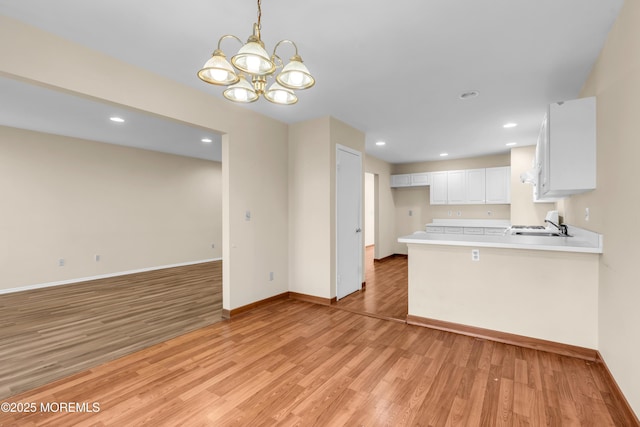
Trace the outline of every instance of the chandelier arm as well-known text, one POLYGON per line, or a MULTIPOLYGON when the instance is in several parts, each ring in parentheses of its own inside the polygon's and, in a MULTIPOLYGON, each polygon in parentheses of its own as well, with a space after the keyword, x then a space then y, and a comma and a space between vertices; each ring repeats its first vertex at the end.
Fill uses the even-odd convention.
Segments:
POLYGON ((289 43, 293 45, 295 50, 295 56, 298 56, 298 50, 297 45, 293 41, 286 39, 282 40, 280 40, 275 46, 273 52, 273 56, 276 56, 277 58, 276 52, 277 48, 283 43, 289 43))
POLYGON ((218 45, 217 49, 220 50, 221 50, 221 44, 224 39, 228 38, 232 38, 236 40, 242 45, 243 45, 243 43, 241 39, 234 35, 226 34, 228 35, 225 35, 221 36, 218 42, 218 45))
POLYGON ((284 64, 281 58, 277 55, 273 54, 270 59, 275 64, 276 68, 281 68, 285 65, 284 64))

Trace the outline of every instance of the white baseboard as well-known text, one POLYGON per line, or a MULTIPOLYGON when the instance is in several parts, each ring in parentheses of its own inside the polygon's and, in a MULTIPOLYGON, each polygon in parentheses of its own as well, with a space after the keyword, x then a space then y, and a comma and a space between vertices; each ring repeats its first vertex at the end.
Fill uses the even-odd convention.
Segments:
POLYGON ((131 274, 151 271, 169 268, 185 266, 222 260, 222 258, 216 258, 212 259, 208 259, 188 262, 159 266, 151 267, 105 274, 96 276, 71 279, 60 281, 37 284, 20 287, 5 289, 0 289, 0 295, 5 294, 30 290, 51 287, 89 281, 106 278, 121 276, 131 274))

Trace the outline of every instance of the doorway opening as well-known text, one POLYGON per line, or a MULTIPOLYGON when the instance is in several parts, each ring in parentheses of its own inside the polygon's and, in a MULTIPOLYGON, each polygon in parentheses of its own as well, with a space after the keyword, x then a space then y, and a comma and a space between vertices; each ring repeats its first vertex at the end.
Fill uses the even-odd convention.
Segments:
POLYGON ((379 318, 401 322, 405 322, 408 311, 408 281, 407 258, 400 256, 388 256, 381 260, 379 255, 380 245, 380 239, 385 235, 379 231, 385 229, 384 224, 380 224, 381 218, 385 218, 385 207, 380 204, 386 197, 384 191, 390 191, 389 187, 380 188, 380 175, 372 173, 364 173, 363 215, 364 219, 364 238, 362 244, 364 251, 364 274, 365 285, 362 292, 354 293, 337 302, 336 307, 342 309, 379 318))

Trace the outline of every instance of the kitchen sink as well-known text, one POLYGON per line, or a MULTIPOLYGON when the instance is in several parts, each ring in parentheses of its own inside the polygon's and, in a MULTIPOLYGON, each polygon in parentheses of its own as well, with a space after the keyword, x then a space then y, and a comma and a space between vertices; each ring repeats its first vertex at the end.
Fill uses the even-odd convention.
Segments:
POLYGON ((517 231, 513 233, 514 235, 531 236, 540 236, 561 237, 569 237, 568 235, 564 235, 558 232, 538 232, 532 231, 534 232, 522 231, 517 231))

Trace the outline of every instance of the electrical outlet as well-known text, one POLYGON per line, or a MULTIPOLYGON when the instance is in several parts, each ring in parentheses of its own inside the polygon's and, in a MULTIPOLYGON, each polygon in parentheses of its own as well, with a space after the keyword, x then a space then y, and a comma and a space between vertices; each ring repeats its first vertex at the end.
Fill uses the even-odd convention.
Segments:
POLYGON ((448 212, 448 216, 452 216, 452 212, 450 209, 448 212))
POLYGON ((585 221, 589 221, 590 217, 590 210, 587 206, 587 208, 585 208, 585 216, 584 214, 585 221))
POLYGON ((471 253, 472 255, 472 261, 479 261, 480 259, 480 254, 479 249, 472 249, 471 253))
POLYGON ((212 243, 211 246, 211 248, 215 248, 215 244, 212 243))
POLYGON ((247 210, 245 213, 245 219, 246 221, 250 221, 251 219, 251 214, 250 210, 247 210))
POLYGON ((273 281, 274 279, 274 274, 275 273, 271 272, 269 274, 269 281, 273 281))
POLYGON ((61 267, 65 265, 65 259, 61 258, 58 261, 58 265, 61 267))
POLYGON ((487 211, 487 215, 490 216, 492 215, 492 211, 487 211))
POLYGON ((100 261, 101 257, 99 254, 96 254, 94 257, 95 261, 98 262, 100 261))
POLYGON ((461 215, 461 211, 457 211, 457 216, 460 217, 461 215))
POLYGON ((412 210, 409 210, 408 212, 409 216, 412 216, 413 214, 412 210))

